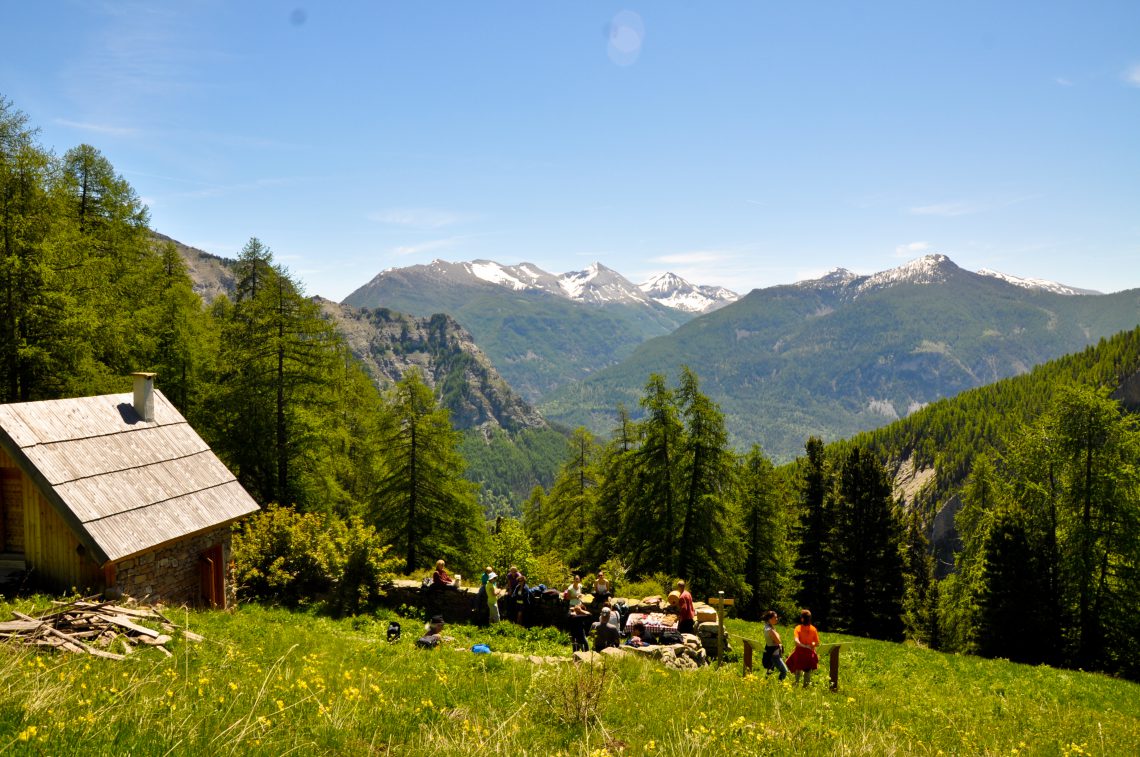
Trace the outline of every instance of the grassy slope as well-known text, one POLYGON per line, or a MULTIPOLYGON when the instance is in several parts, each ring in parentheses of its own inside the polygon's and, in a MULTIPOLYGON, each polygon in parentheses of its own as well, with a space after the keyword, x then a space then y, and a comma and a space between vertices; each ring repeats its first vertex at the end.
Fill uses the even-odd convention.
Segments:
MULTIPOLYGON (((804 691, 758 676, 742 679, 739 664, 691 673, 673 673, 636 659, 615 664, 597 726, 561 726, 536 703, 532 681, 538 669, 526 663, 446 649, 428 653, 413 649, 416 621, 406 621, 404 641, 390 646, 381 641, 387 619, 330 620, 247 605, 234 614, 187 614, 190 626, 208 637, 204 644, 176 642, 173 660, 147 649, 122 662, 9 649, 0 658, 0 751, 25 754, 422 754, 599 755, 608 753, 690 755, 733 754, 1127 754, 1140 745, 1140 686, 1100 676, 941 654, 915 648, 858 639, 843 651, 841 691, 832 695, 823 685, 804 691)), ((487 640, 495 649, 567 654, 567 646, 554 632, 521 632, 509 626, 501 636, 470 628, 453 628, 457 645, 487 640)), ((733 635, 759 636, 757 625, 729 621, 733 635)), ((560 681, 575 680, 572 668, 557 668, 560 681)), ((8 617, 9 605, 0 605, 0 617, 8 617)))

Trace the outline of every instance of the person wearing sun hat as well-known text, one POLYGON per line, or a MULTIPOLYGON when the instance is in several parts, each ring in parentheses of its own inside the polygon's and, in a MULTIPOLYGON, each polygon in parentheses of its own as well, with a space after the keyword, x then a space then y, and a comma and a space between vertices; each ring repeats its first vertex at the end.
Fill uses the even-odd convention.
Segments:
POLYGON ((491 566, 487 566, 481 577, 488 609, 488 621, 491 625, 500 621, 500 616, 498 608, 498 597, 495 582, 497 575, 491 566))

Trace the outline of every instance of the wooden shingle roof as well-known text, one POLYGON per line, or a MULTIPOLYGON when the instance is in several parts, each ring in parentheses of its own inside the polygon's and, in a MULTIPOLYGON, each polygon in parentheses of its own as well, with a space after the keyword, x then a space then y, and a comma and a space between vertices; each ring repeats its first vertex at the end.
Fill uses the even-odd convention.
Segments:
POLYGON ((154 391, 154 421, 145 421, 136 413, 131 393, 0 405, 0 443, 38 485, 100 564, 120 560, 181 537, 196 533, 256 511, 259 507, 170 402, 158 390, 154 391))

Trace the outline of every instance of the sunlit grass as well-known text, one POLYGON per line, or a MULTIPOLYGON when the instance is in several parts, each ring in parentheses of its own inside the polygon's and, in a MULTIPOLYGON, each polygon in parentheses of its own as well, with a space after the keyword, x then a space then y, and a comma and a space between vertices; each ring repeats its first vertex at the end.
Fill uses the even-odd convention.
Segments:
MULTIPOLYGON (((534 704, 550 676, 571 676, 569 661, 540 677, 532 664, 456 650, 482 640, 494 649, 568 657, 570 642, 557 632, 506 627, 499 635, 471 627, 448 627, 455 640, 452 648, 426 652, 413 648, 420 622, 403 619, 403 640, 390 646, 384 640, 388 617, 340 620, 247 606, 234 613, 179 613, 207 642, 174 641, 172 659, 144 649, 121 662, 5 647, 0 655, 0 750, 23 754, 360 754, 661 755, 857 754, 1110 755, 1135 753, 1140 740, 1140 686, 1096 675, 940 654, 912 647, 853 639, 843 651, 840 691, 829 693, 824 670, 808 691, 760 674, 743 679, 739 663, 687 673, 672 672, 638 659, 616 660, 595 713, 579 722, 562 722, 534 704)), ((730 621, 733 636, 759 636, 757 626, 730 621)))

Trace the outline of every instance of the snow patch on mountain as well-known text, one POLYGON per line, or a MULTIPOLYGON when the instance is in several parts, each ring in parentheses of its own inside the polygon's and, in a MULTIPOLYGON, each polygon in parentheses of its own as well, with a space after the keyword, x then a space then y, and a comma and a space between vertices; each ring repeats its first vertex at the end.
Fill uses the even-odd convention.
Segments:
POLYGON ((706 285, 702 286, 694 285, 671 271, 650 278, 647 282, 638 285, 638 289, 651 299, 667 307, 694 313, 707 312, 740 299, 739 295, 725 288, 706 285))
POLYGON ((959 268, 944 254, 931 254, 923 256, 892 269, 874 274, 859 284, 859 290, 864 291, 904 283, 927 285, 945 282, 959 268))
POLYGON ((976 271, 980 275, 995 278, 1017 286, 1029 289, 1045 291, 1065 295, 1103 294, 1097 291, 1071 287, 1057 282, 1041 279, 1020 277, 983 268, 976 271))
POLYGON ((478 260, 468 264, 468 270, 479 279, 504 286, 516 290, 527 289, 528 285, 511 274, 501 265, 492 261, 478 260))
POLYGON ((649 300, 639 289, 618 273, 596 261, 583 271, 568 272, 557 278, 559 283, 565 293, 570 299, 597 304, 619 302, 644 304, 649 300))

